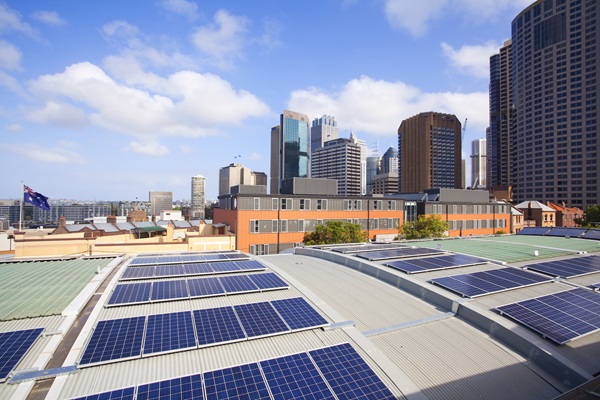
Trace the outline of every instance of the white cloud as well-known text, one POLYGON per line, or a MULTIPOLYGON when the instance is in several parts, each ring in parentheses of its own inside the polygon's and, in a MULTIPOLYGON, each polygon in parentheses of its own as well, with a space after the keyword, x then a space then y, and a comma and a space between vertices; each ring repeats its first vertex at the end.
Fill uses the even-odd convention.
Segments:
POLYGON ((55 11, 38 11, 33 14, 33 18, 39 21, 49 25, 56 26, 61 26, 66 25, 67 22, 55 11))
POLYGON ((26 97, 27 95, 26 91, 24 90, 19 81, 10 75, 0 71, 0 86, 4 87, 16 94, 22 97, 26 97))
POLYGON ((21 133, 23 129, 23 127, 19 124, 11 124, 6 127, 6 130, 12 133, 21 133))
POLYGON ((188 145, 180 145, 179 148, 182 153, 187 154, 194 152, 194 148, 188 145))
POLYGON ((248 160, 255 161, 262 160, 262 158, 263 158, 261 154, 254 152, 252 152, 248 158, 250 159, 248 160))
POLYGON ((102 28, 102 33, 108 38, 122 38, 129 39, 137 36, 139 33, 137 26, 131 24, 125 21, 121 20, 116 20, 106 24, 102 28))
POLYGON ((0 68, 7 70, 18 70, 22 67, 20 66, 22 54, 20 50, 11 44, 3 40, 0 40, 0 68))
POLYGON ((402 82, 391 82, 372 79, 366 75, 348 82, 337 92, 331 94, 316 88, 294 91, 288 102, 289 109, 305 113, 311 118, 319 116, 326 110, 328 114, 333 115, 360 138, 362 133, 385 136, 395 136, 402 120, 421 113, 430 111, 455 114, 462 122, 465 118, 469 118, 469 130, 485 133, 488 122, 488 92, 462 93, 437 92, 431 93, 423 92, 417 88, 402 82))
POLYGON ((45 104, 43 108, 32 111, 27 115, 28 119, 34 122, 42 124, 47 124, 60 127, 72 129, 80 129, 88 125, 89 122, 84 111, 72 105, 50 101, 45 104))
POLYGON ((156 141, 151 141, 142 143, 135 141, 133 141, 129 144, 128 149, 136 153, 158 157, 163 156, 170 154, 169 149, 165 146, 156 141))
POLYGON ((163 0, 161 3, 164 8, 168 11, 173 13, 182 15, 187 17, 188 19, 193 20, 198 17, 198 9, 197 5, 193 2, 185 0, 163 0))
POLYGON ((442 41, 441 46, 444 56, 449 59, 452 67, 465 74, 482 79, 489 79, 489 62, 490 56, 497 53, 501 45, 494 42, 488 42, 482 45, 465 45, 457 49, 442 41))
POLYGON ((263 21, 263 34, 258 38, 258 42, 262 47, 270 50, 276 48, 283 46, 283 43, 280 38, 281 30, 281 25, 279 21, 273 18, 266 17, 263 21))
POLYGON ((212 62, 219 67, 225 69, 232 68, 236 60, 242 58, 242 49, 247 31, 248 20, 242 16, 236 16, 231 14, 224 10, 219 10, 215 15, 214 20, 214 24, 198 28, 192 35, 192 40, 197 49, 209 57, 212 62))
POLYGON ((429 0, 425 1, 403 0, 386 0, 384 9, 385 15, 392 27, 397 28, 405 29, 410 32, 413 36, 421 36, 427 32, 429 22, 443 14, 443 10, 449 2, 449 0, 429 0))
POLYGON ((38 38, 38 33, 28 24, 22 21, 21 15, 16 11, 10 8, 2 2, 0 2, 0 32, 17 31, 25 34, 33 38, 38 38))
POLYGON ((32 161, 55 164, 84 164, 84 158, 78 153, 70 149, 61 146, 51 147, 44 146, 32 143, 23 143, 16 145, 4 145, 0 144, 0 148, 12 153, 20 155, 24 158, 32 161))
POLYGON ((63 103, 69 102, 89 111, 87 117, 92 124, 108 129, 140 137, 181 136, 195 137, 218 134, 220 125, 240 125, 246 118, 268 116, 270 111, 266 104, 252 94, 243 90, 236 90, 226 81, 215 75, 184 71, 165 77, 156 76, 155 88, 137 88, 118 83, 97 66, 88 62, 71 65, 62 73, 42 76, 30 83, 30 89, 33 94, 47 102, 51 101, 63 103))

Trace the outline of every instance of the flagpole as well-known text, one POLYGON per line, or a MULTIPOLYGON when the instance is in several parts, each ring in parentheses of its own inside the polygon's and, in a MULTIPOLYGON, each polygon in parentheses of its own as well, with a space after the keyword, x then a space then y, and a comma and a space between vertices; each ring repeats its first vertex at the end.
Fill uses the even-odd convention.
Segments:
POLYGON ((22 225, 23 209, 23 199, 24 187, 24 183, 25 182, 21 181, 21 193, 19 199, 20 197, 20 205, 19 224, 19 232, 21 232, 22 225))

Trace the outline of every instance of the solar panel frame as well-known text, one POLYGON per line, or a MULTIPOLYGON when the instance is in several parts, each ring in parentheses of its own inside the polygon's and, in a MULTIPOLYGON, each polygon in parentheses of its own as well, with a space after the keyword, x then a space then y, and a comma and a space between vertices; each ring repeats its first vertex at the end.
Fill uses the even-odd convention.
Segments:
POLYGON ((495 307, 499 313, 512 319, 545 337, 561 345, 592 333, 600 331, 600 294, 585 288, 576 288, 568 290, 495 307))
POLYGON ((290 332, 290 329, 284 321, 269 302, 260 302, 233 306, 235 312, 248 338, 254 338, 265 337, 290 332))
POLYGON ((258 286, 246 275, 231 275, 229 276, 222 276, 218 278, 226 293, 229 294, 250 293, 259 291, 258 286))
POLYGON ((583 238, 593 240, 600 240, 600 230, 596 229, 590 229, 582 236, 583 238))
POLYGON ((79 362, 79 367, 84 367, 111 362, 137 358, 141 357, 143 335, 145 327, 146 316, 128 318, 100 321, 96 326, 87 344, 83 354, 79 362))
POLYGON ((144 337, 144 344, 142 350, 142 357, 150 355, 155 355, 195 348, 197 347, 197 343, 191 311, 182 311, 173 313, 148 315, 144 337))
POLYGON ((271 301, 271 304, 283 319, 292 331, 297 331, 322 327, 329 325, 326 319, 322 316, 302 297, 298 297, 294 298, 284 299, 271 301))
POLYGON ((175 279, 173 280, 157 281, 153 282, 151 295, 150 302, 185 299, 189 298, 189 292, 187 286, 187 281, 184 279, 175 279))
POLYGON ((366 362, 349 343, 346 343, 338 345, 310 351, 308 353, 337 397, 339 398, 350 399, 363 399, 392 400, 397 398, 383 382, 366 362))
POLYGON ((345 254, 366 252, 371 251, 377 251, 392 250, 402 248, 409 248, 405 245, 395 244, 390 244, 386 245, 382 244, 365 244, 363 245, 347 246, 333 247, 328 250, 335 252, 345 254))
POLYGON ((403 260, 396 260, 384 263, 384 265, 401 271, 410 274, 420 273, 441 270, 471 266, 489 263, 489 261, 481 258, 459 254, 451 254, 438 256, 403 260))
POLYGON ((184 264, 185 273, 187 276, 208 275, 213 274, 213 271, 209 263, 199 263, 197 262, 195 263, 184 264))
POLYGON ((538 272, 556 277, 565 278, 565 279, 587 275, 600 272, 600 256, 587 256, 583 257, 573 258, 525 265, 523 268, 532 270, 538 272))
POLYGON ((242 259, 247 260, 245 259, 249 260, 252 258, 248 255, 243 253, 228 253, 224 255, 230 260, 240 260, 242 259))
POLYGON ((362 253, 355 254, 357 257, 369 260, 370 261, 374 261, 398 258, 404 258, 422 256, 426 255, 441 254, 445 252, 441 250, 427 248, 409 247, 405 247, 405 248, 389 250, 382 250, 370 251, 362 253))
POLYGON ((203 392, 202 377, 200 373, 192 375, 165 380, 141 385, 138 386, 136 400, 171 399, 203 399, 203 392))
POLYGON ((250 399, 254 400, 271 399, 267 386, 257 363, 248 364, 212 371, 208 371, 203 374, 204 394, 206 400, 221 399, 250 399))
POLYGON ((128 388, 119 389, 100 393, 92 394, 84 396, 71 399, 72 400, 133 400, 135 392, 135 387, 126 387, 128 388))
POLYGON ((231 261, 223 261, 219 262, 211 262, 210 265, 212 270, 214 274, 220 274, 236 272, 240 272, 242 270, 241 269, 235 262, 231 261))
POLYGON ((184 276, 185 274, 184 268, 183 264, 163 264, 155 266, 155 271, 154 278, 175 277, 184 276))
POLYGON ((140 282, 134 283, 120 284, 116 285, 112 292, 111 296, 107 302, 106 307, 125 305, 141 304, 149 302, 152 288, 152 282, 140 282))
POLYGON ((44 330, 44 328, 32 328, 23 330, 0 332, 0 382, 4 382, 16 366, 20 363, 23 358, 40 336, 44 330))
POLYGON ((119 279, 120 281, 129 280, 146 279, 153 278, 156 266, 141 266, 139 267, 127 267, 119 279))
POLYGON ((190 297, 191 298, 209 297, 223 295, 226 293, 218 277, 205 277, 203 278, 191 278, 187 279, 188 289, 190 297))
POLYGON ((260 291, 276 290, 283 289, 289 289, 290 285, 274 273, 270 272, 268 273, 252 274, 248 276, 254 283, 260 291))
POLYGON ((231 306, 197 310, 193 310, 193 315, 194 323, 197 334, 198 347, 210 346, 217 343, 222 344, 247 340, 247 336, 236 314, 231 306))
POLYGON ((132 267, 144 265, 153 265, 157 263, 157 261, 156 257, 136 257, 127 265, 131 267, 132 267))
POLYGON ((236 266, 240 269, 240 271, 246 272, 255 271, 263 271, 267 269, 265 265, 256 260, 246 260, 242 261, 236 261, 234 262, 236 266))

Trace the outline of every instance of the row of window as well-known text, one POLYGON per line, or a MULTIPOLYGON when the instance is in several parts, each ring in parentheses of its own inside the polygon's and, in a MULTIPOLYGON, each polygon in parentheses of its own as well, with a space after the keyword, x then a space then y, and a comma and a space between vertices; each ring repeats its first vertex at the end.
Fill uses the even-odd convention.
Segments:
MULTIPOLYGON (((328 210, 328 199, 311 199, 271 198, 270 210, 295 210, 328 210)), ((342 209, 345 210, 364 210, 369 201, 371 202, 372 210, 397 210, 397 201, 394 200, 358 200, 344 199, 342 209), (363 205, 363 201, 367 204, 363 205)), ((265 210, 265 198, 253 198, 253 204, 252 206, 254 210, 265 210)))
MULTIPOLYGON (((329 220, 315 219, 317 220, 250 220, 250 224, 249 229, 250 233, 275 233, 280 232, 285 233, 289 232, 293 233, 298 232, 310 232, 314 231, 317 225, 320 225, 329 220)), ((363 230, 373 229, 390 230, 397 230, 399 226, 399 218, 373 218, 369 219, 348 219, 344 221, 360 225, 363 230)))
POLYGON ((450 231, 451 230, 458 230, 481 229, 502 228, 506 228, 507 224, 505 219, 498 219, 496 220, 476 220, 448 221, 450 231))
POLYGON ((503 214, 508 213, 508 205, 499 205, 495 206, 489 205, 450 205, 446 206, 439 204, 433 204, 431 211, 432 214, 490 214, 494 213, 503 214))

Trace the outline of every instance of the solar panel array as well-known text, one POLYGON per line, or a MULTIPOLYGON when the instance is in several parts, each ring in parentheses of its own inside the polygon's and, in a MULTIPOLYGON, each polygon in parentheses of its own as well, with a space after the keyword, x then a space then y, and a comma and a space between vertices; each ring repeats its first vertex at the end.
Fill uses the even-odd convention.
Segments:
POLYGON ((576 228, 558 227, 554 227, 545 235, 547 236, 566 237, 578 237, 584 234, 587 230, 588 229, 582 228, 576 228))
POLYGON ((247 275, 237 275, 214 277, 177 279, 149 282, 126 283, 116 285, 106 307, 139 304, 160 301, 176 300, 254 292, 273 290, 286 289, 290 286, 273 272, 247 275))
POLYGON ((551 278, 540 276, 517 268, 507 267, 498 269, 431 279, 431 283, 436 284, 461 295, 470 298, 537 284, 551 281, 551 278))
POLYGON ((501 306, 496 308, 499 312, 536 331, 545 337, 559 344, 563 344, 580 337, 600 330, 600 294, 590 290, 581 288, 574 289, 501 306))
POLYGON ((241 340, 253 339, 260 337, 325 326, 329 323, 301 297, 280 300, 207 309, 101 321, 96 326, 80 361, 80 365, 91 365, 143 356, 176 351, 241 340))
POLYGON ((471 256, 456 254, 449 255, 423 258, 416 259, 391 261, 384 264, 385 265, 409 274, 433 271, 438 270, 463 267, 487 263, 487 260, 471 256))
POLYGON ((180 263, 207 262, 227 260, 244 259, 249 259, 250 257, 246 254, 235 252, 217 252, 213 253, 191 254, 166 256, 164 255, 137 257, 130 262, 129 266, 150 265, 180 263))
POLYGON ((245 272, 266 270, 266 266, 255 260, 243 260, 241 261, 229 261, 182 264, 166 264, 156 265, 130 266, 125 269, 119 280, 134 280, 149 279, 171 277, 177 277, 203 275, 220 274, 238 272, 245 272))
POLYGON ((329 250, 336 252, 343 253, 343 254, 364 252, 368 251, 381 250, 388 250, 401 248, 405 248, 407 247, 397 244, 367 244, 363 245, 349 246, 344 246, 334 247, 329 250))
POLYGON ((11 372, 19 363, 41 334, 45 328, 36 328, 32 329, 6 332, 0 332, 0 383, 6 380, 11 372))
POLYGON ((516 234, 521 235, 545 235, 551 229, 547 227, 525 227, 516 234))
POLYGON ((587 231, 583 237, 584 238, 589 239, 600 240, 600 230, 596 229, 591 229, 587 231))
POLYGON ((565 278, 569 278, 600 272, 600 256, 585 256, 587 257, 582 257, 560 260, 531 264, 524 266, 524 268, 543 273, 551 276, 565 278))
POLYGON ((276 358, 162 381, 81 397, 75 400, 118 400, 174 399, 272 399, 369 399, 386 400, 397 399, 372 369, 350 344, 345 343, 324 348, 276 358))
POLYGON ((377 260, 400 258, 414 257, 427 255, 440 254, 445 252, 440 250, 435 249, 423 248, 409 247, 397 248, 399 249, 382 250, 370 251, 356 254, 356 256, 365 259, 372 261, 377 260))

